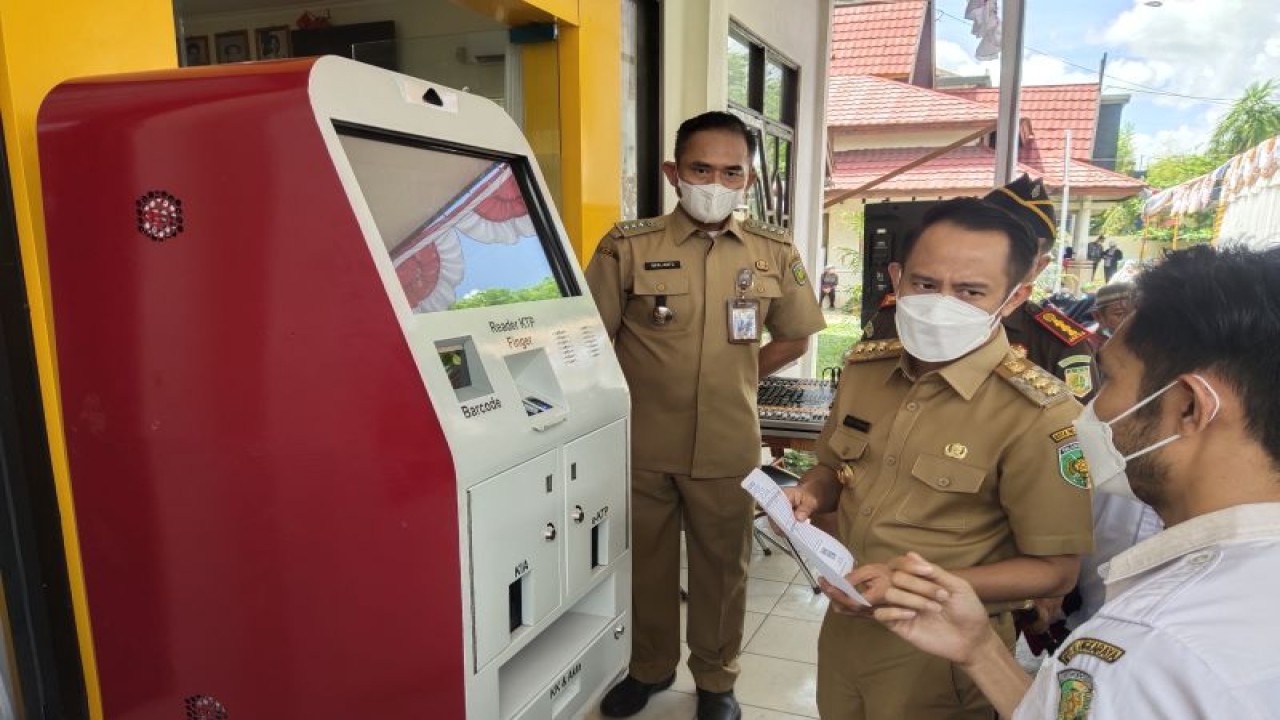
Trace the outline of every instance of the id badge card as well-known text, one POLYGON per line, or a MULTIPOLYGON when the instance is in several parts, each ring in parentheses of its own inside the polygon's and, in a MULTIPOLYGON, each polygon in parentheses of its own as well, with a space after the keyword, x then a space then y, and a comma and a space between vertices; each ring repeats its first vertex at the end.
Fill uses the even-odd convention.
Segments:
POLYGON ((728 334, 730 343, 745 344, 757 343, 760 339, 760 303, 757 299, 738 298, 727 301, 728 334))

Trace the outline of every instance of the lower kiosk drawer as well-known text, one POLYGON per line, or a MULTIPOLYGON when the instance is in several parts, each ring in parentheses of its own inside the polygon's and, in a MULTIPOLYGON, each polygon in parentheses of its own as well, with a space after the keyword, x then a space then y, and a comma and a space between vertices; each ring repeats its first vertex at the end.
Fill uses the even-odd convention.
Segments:
POLYGON ((605 685, 612 682, 626 665, 630 654, 630 626, 628 613, 623 613, 610 622, 591 642, 583 652, 563 666, 552 681, 527 705, 510 716, 512 720, 567 720, 581 716, 587 702, 598 700, 605 685))

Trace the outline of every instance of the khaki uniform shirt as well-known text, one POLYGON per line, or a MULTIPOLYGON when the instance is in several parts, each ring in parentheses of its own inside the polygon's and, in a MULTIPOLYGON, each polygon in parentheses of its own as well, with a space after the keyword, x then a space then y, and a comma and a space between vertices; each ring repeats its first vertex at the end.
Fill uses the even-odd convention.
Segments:
POLYGON ((760 303, 759 319, 774 339, 804 339, 826 326, 801 260, 784 230, 755 221, 734 219, 713 239, 680 210, 658 218, 620 223, 602 240, 586 271, 586 278, 632 392, 632 462, 637 469, 707 478, 742 476, 758 463, 760 436, 756 405, 759 344, 730 344, 727 302, 739 296, 737 282, 741 270, 750 270, 751 283, 743 295, 760 303), (664 326, 653 323, 653 310, 661 298, 674 316, 664 326))
POLYGON ((1011 352, 1002 328, 989 343, 937 371, 912 379, 899 341, 876 341, 855 346, 841 379, 833 410, 818 443, 818 461, 835 470, 844 485, 839 504, 840 536, 860 563, 881 563, 910 550, 947 569, 965 568, 1022 556, 1084 555, 1093 549, 1089 477, 1071 423, 1082 410, 1061 382, 1011 352))
MULTIPOLYGON (((1099 386, 1098 368, 1094 360, 1097 348, 1091 341, 1092 334, 1056 308, 1028 301, 1003 320, 1009 343, 1017 352, 1064 381, 1074 396, 1082 402, 1089 402, 1099 386)), ((887 300, 864 327, 862 340, 880 340, 897 338, 895 303, 887 300)))

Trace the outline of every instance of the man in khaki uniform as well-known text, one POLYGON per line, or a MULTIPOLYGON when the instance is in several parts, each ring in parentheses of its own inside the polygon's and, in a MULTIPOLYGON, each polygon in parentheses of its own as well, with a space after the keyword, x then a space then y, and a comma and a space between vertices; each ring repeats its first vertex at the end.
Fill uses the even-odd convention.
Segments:
POLYGON ((601 242, 585 274, 632 392, 633 650, 628 676, 605 696, 600 709, 608 717, 628 717, 643 708, 651 694, 671 686, 679 659, 680 530, 684 527, 688 557, 688 664, 698 688, 698 719, 731 720, 741 716, 732 692, 742 640, 753 503, 738 483, 758 462, 760 437, 755 399, 759 380, 805 353, 809 336, 825 326, 801 259, 784 229, 731 216, 750 181, 754 139, 740 119, 714 111, 684 122, 676 137, 676 161, 664 164, 664 173, 680 195, 680 208, 663 217, 619 223, 601 242), (762 345, 761 330, 768 329, 772 340, 762 345))
MULTIPOLYGON (((799 488, 787 490, 799 518, 838 508, 840 535, 858 564, 848 578, 873 605, 882 601, 888 575, 884 563, 908 550, 917 550, 972 582, 989 609, 992 624, 1011 648, 1014 634, 1009 610, 1031 598, 1062 595, 1074 584, 1081 554, 1092 550, 1088 470, 1070 424, 1081 409, 1064 383, 1012 352, 999 319, 1019 307, 1028 290, 1021 283, 1033 264, 1037 246, 1026 225, 986 201, 965 197, 940 204, 926 215, 923 230, 904 250, 904 264, 889 268, 898 294, 898 340, 865 341, 853 348, 818 448, 819 464, 805 475, 799 488)), ((967 676, 947 663, 914 649, 871 618, 872 611, 825 584, 832 603, 819 639, 818 705, 823 720, 990 720, 993 711, 967 676)))
MULTIPOLYGON (((1100 382, 1094 357, 1097 349, 1090 343, 1090 332, 1053 305, 1042 305, 1028 300, 1002 320, 1009 340, 1014 350, 1065 382, 1079 401, 1083 403, 1090 401, 1100 382)), ((1025 174, 1016 180, 987 194, 984 199, 997 205, 1027 223, 1039 241, 1039 254, 1028 281, 1033 282, 1049 264, 1057 231, 1055 211, 1041 180, 1032 180, 1025 174)), ((869 321, 864 325, 862 340, 883 340, 896 338, 895 315, 896 297, 889 293, 869 321)))

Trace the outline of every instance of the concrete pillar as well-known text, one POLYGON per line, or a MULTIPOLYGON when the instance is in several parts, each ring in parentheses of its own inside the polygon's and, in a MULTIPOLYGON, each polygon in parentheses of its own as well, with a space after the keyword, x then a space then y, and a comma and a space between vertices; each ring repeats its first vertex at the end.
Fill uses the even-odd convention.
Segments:
POLYGON ((1082 199, 1081 208, 1076 212, 1073 242, 1077 257, 1084 257, 1085 247, 1090 240, 1089 229, 1092 217, 1092 201, 1091 197, 1086 196, 1082 199))

